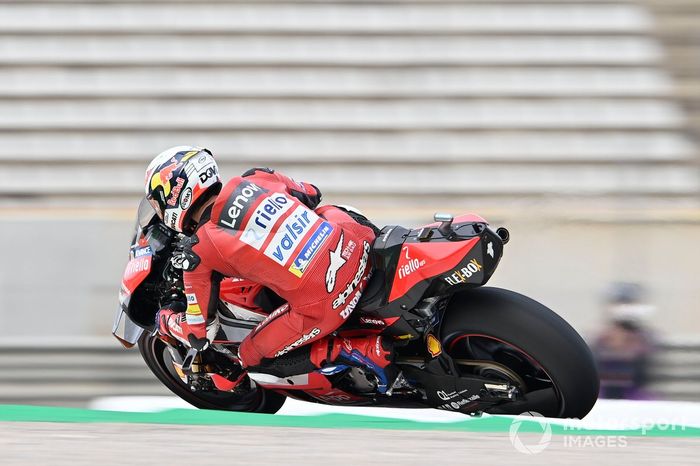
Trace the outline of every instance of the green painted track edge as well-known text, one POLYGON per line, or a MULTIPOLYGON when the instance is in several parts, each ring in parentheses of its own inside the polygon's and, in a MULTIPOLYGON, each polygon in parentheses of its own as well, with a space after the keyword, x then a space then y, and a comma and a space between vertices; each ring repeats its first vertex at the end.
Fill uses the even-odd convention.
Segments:
MULTIPOLYGON (((221 411, 178 409, 149 413, 89 410, 73 408, 17 405, 0 405, 0 421, 13 422, 95 423, 177 424, 182 425, 223 425, 300 428, 347 429, 422 430, 441 431, 486 432, 509 432, 512 422, 511 418, 492 416, 480 418, 467 418, 463 421, 451 422, 426 422, 389 418, 344 414, 326 414, 310 416, 286 416, 221 411)), ((567 428, 556 424, 551 424, 552 433, 558 435, 582 435, 586 436, 615 435, 665 437, 700 437, 700 428, 681 426, 658 426, 647 429, 625 430, 600 430, 567 428)), ((539 422, 524 419, 520 425, 518 431, 525 432, 542 433, 542 427, 539 422)))

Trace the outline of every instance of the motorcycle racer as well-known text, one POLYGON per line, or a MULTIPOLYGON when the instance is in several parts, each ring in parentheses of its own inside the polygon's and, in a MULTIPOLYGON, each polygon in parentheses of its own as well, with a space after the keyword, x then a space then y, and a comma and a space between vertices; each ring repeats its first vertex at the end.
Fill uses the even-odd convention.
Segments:
POLYGON ((313 184, 297 182, 282 174, 266 168, 254 168, 223 185, 215 160, 209 150, 197 147, 179 146, 164 151, 149 164, 146 175, 146 195, 163 222, 172 229, 188 236, 184 252, 183 269, 186 303, 176 303, 161 310, 157 316, 158 329, 164 338, 175 338, 187 346, 201 351, 208 348, 218 332, 217 307, 220 281, 224 277, 237 277, 269 288, 286 301, 257 326, 240 345, 239 356, 242 366, 252 371, 290 375, 307 372, 331 363, 344 363, 369 369, 377 378, 378 391, 383 394, 390 388, 395 375, 390 365, 393 349, 391 343, 381 337, 341 338, 330 335, 347 319, 357 305, 371 274, 370 249, 376 233, 370 228, 357 222, 343 209, 329 205, 319 207, 321 193, 313 184))

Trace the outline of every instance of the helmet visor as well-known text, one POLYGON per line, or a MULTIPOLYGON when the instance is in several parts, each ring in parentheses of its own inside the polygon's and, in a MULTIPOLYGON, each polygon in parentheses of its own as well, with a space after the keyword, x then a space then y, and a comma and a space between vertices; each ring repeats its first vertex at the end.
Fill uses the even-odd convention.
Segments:
POLYGON ((164 214, 162 209, 158 201, 157 201, 149 194, 150 195, 146 195, 146 198, 152 207, 156 215, 162 220, 164 219, 164 214))

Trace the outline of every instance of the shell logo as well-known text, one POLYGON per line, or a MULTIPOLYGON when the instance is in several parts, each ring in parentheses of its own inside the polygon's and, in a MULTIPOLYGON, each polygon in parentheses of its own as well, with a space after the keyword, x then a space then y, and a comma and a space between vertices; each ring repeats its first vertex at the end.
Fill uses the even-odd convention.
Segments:
POLYGON ((427 349, 430 354, 434 358, 440 355, 442 351, 442 347, 440 342, 434 335, 430 334, 427 336, 426 343, 427 349))

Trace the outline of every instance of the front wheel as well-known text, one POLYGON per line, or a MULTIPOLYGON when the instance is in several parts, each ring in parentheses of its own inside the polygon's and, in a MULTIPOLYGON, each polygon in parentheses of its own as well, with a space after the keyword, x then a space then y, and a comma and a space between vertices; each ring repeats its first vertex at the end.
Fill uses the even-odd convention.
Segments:
POLYGON ((148 367, 161 382, 176 395, 185 401, 198 408, 203 409, 250 412, 274 414, 281 408, 286 398, 280 394, 258 387, 243 393, 236 393, 216 391, 192 391, 188 385, 182 380, 175 369, 171 356, 166 344, 159 339, 144 331, 138 342, 140 352, 148 367))
POLYGON ((591 410, 598 397, 599 379, 592 353, 581 337, 568 323, 547 307, 525 296, 504 289, 485 287, 461 292, 453 297, 447 309, 441 330, 443 346, 454 359, 468 363, 459 365, 464 371, 516 385, 523 396, 521 400, 502 404, 487 411, 492 414, 517 414, 527 411, 535 411, 545 416, 564 418, 582 418, 591 410))

